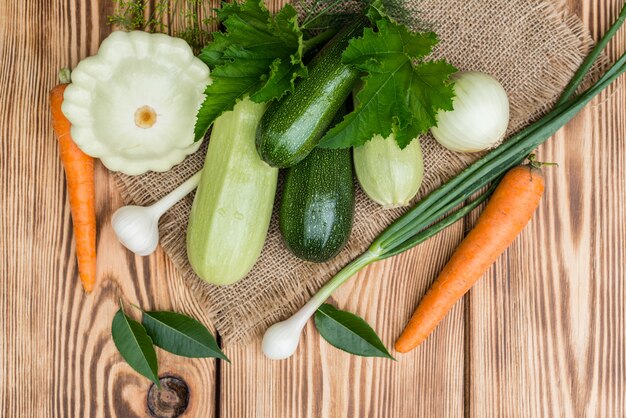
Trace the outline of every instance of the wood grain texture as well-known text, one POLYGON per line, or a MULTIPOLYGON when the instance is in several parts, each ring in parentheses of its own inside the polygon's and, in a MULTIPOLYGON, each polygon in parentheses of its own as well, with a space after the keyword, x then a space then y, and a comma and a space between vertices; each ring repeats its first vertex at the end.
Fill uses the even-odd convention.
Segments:
MULTIPOLYGON (((312 322, 308 324, 296 354, 288 360, 278 362, 266 359, 261 353, 260 344, 226 351, 233 363, 222 368, 221 416, 228 417, 398 417, 428 416, 435 410, 440 417, 457 417, 463 415, 463 353, 464 347, 463 304, 459 303, 433 334, 437 337, 426 342, 421 348, 395 362, 391 360, 355 357, 339 351, 321 339, 312 322), (241 391, 245 394, 245 399, 232 395, 241 391)), ((443 265, 461 238, 461 225, 433 239, 429 245, 439 249, 435 254, 431 251, 433 247, 424 245, 393 259, 378 263, 357 275, 336 292, 331 303, 362 316, 378 333, 389 348, 412 313, 412 304, 406 302, 418 300, 424 293, 430 280, 443 265)))
MULTIPOLYGON (((559 168, 546 168, 547 194, 533 221, 488 274, 452 312, 422 347, 393 361, 351 357, 326 344, 309 323, 296 356, 284 362, 270 362, 261 355, 260 342, 244 347, 225 347, 232 363, 182 359, 158 350, 162 375, 175 375, 185 380, 190 387, 190 404, 184 417, 619 417, 626 416, 626 278, 622 267, 626 260, 626 82, 623 77, 538 152, 542 160, 559 162, 559 168)), ((47 96, 60 66, 71 66, 95 51, 110 29, 105 23, 112 4, 104 0, 0 1, 0 47, 2 88, 0 92, 1 172, 0 276, 0 417, 123 417, 150 416, 145 401, 150 384, 124 364, 110 338, 110 324, 120 297, 149 309, 174 309, 208 321, 161 250, 148 258, 133 257, 117 243, 109 224, 112 211, 122 204, 110 174, 98 164, 98 290, 90 296, 83 295, 77 275, 70 218, 63 173, 48 117, 47 96)), ((420 298, 473 220, 473 216, 406 254, 372 265, 335 293, 333 304, 363 316, 378 332, 386 345, 391 346, 420 298)), ((597 39, 607 29, 623 0, 568 0, 568 7, 579 14, 597 39)), ((613 59, 626 48, 626 32, 622 30, 609 50, 613 59)), ((276 10, 283 1, 268 2, 276 10)))
MULTIPOLYGON (((148 416, 146 398, 150 383, 130 369, 120 358, 110 336, 110 325, 120 297, 148 309, 173 309, 191 314, 206 322, 206 318, 161 250, 149 258, 136 258, 118 244, 110 225, 111 214, 122 202, 116 191, 112 176, 99 164, 96 172, 98 235, 98 287, 89 297, 83 293, 77 275, 70 215, 56 140, 53 136, 48 107, 48 92, 55 85, 58 68, 75 65, 81 59, 96 52, 101 41, 110 29, 105 23, 112 4, 83 0, 51 0, 47 1, 3 1, 0 5, 0 45, 2 88, 0 97, 2 142, 0 183, 2 187, 0 237, 2 260, 0 272, 0 417, 121 417, 148 416)), ((209 360, 186 360, 158 351, 161 375, 175 375, 184 379, 192 390, 188 416, 211 416, 214 409, 214 363, 209 360)))
MULTIPOLYGON (((472 289, 468 301, 469 348, 468 353, 468 415, 475 417, 626 417, 626 312, 626 276, 622 267, 626 261, 623 243, 626 239, 626 97, 625 80, 623 76, 552 139, 538 150, 539 160, 557 162, 559 167, 545 167, 546 192, 543 202, 531 223, 487 276, 472 289)), ((607 30, 623 5, 622 1, 591 1, 569 5, 578 12, 597 40, 607 30)), ((626 30, 621 30, 608 50, 612 62, 626 49, 626 30)))

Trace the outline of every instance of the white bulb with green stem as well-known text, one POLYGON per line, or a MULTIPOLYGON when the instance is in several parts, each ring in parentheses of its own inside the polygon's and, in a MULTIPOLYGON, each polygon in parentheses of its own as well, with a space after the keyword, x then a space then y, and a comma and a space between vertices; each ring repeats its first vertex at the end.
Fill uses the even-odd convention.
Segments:
POLYGON ((303 328, 317 310, 330 296, 335 290, 360 270, 371 263, 380 259, 380 253, 371 250, 366 252, 346 266, 329 281, 298 311, 289 318, 273 325, 265 332, 262 343, 262 350, 266 357, 275 360, 285 359, 294 354, 297 348, 303 328))

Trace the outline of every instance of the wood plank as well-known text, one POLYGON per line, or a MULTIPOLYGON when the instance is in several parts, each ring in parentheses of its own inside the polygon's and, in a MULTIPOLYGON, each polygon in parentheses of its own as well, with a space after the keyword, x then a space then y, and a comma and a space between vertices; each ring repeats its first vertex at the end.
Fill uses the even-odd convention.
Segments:
MULTIPOLYGON (((0 158, 1 211, 0 248, 3 255, 0 270, 0 339, 3 343, 0 352, 0 417, 67 416, 92 417, 127 417, 148 415, 146 399, 150 383, 130 369, 117 353, 110 336, 110 325, 120 297, 148 309, 171 309, 192 314, 207 324, 206 318, 179 276, 161 251, 148 258, 136 258, 119 245, 110 226, 112 211, 122 204, 110 174, 99 164, 96 172, 98 220, 98 289, 88 297, 82 292, 77 276, 71 225, 63 174, 49 119, 48 92, 56 82, 57 70, 95 52, 109 29, 105 23, 111 7, 108 1, 70 0, 5 1, 0 4, 0 39, 2 90, 0 98, 2 143, 0 158)), ((159 351, 160 375, 177 375, 187 382, 191 392, 188 416, 211 417, 214 411, 214 361, 184 359, 159 351)))
MULTIPOLYGON (((216 390, 214 361, 181 359, 159 351, 161 374, 181 376, 192 390, 186 416, 214 416, 214 399, 219 399, 218 414, 230 417, 253 416, 455 416, 621 416, 625 415, 626 316, 623 266, 626 256, 622 248, 626 232, 624 161, 626 122, 626 96, 623 77, 620 89, 612 88, 540 152, 542 159, 560 162, 561 168, 547 170, 549 191, 536 218, 510 251, 464 302, 459 303, 425 346, 396 362, 351 357, 325 344, 310 323, 297 356, 285 362, 270 362, 261 355, 259 343, 226 349, 234 364, 220 364, 216 390), (470 321, 463 325, 464 310, 470 321)), ((110 323, 121 296, 146 308, 178 310, 208 321, 162 252, 145 259, 132 257, 117 244, 109 224, 112 211, 121 204, 109 173, 97 166, 99 236, 98 241, 100 290, 86 298, 78 283, 64 180, 47 112, 47 92, 55 83, 57 69, 94 52, 108 30, 104 20, 111 7, 106 0, 0 1, 0 41, 2 89, 0 93, 1 171, 0 272, 0 337, 4 343, 0 353, 0 415, 8 417, 51 416, 146 416, 147 381, 132 371, 119 357, 110 339, 110 323)), ((407 298, 418 299, 461 237, 463 228, 457 226, 409 253, 367 268, 339 291, 332 303, 363 316, 390 346, 411 313, 408 307, 392 317, 389 307, 407 298)), ((596 38, 606 29, 622 0, 571 0, 569 5, 582 16, 596 38)), ((626 47, 626 35, 611 48, 613 58, 626 47)))
MULTIPOLYGON (((468 415, 478 417, 617 417, 626 415, 626 299, 624 266, 626 254, 623 250, 626 237, 626 94, 626 78, 622 77, 618 82, 589 106, 572 122, 539 150, 540 160, 558 162, 559 168, 545 168, 547 192, 536 216, 500 262, 471 292, 467 305, 469 330, 468 415)), ((623 5, 623 0, 598 1, 570 1, 570 8, 577 11, 597 39, 605 32, 623 5)), ((622 30, 608 49, 613 60, 626 49, 626 31, 622 30)))
MULTIPOLYGON (((407 355, 398 354, 398 361, 351 356, 334 348, 321 339, 312 322, 308 324, 296 354, 288 360, 270 361, 262 355, 259 341, 247 347, 225 348, 233 364, 223 366, 221 374, 221 417, 409 417, 430 416, 436 410, 438 417, 460 417, 463 413, 463 350, 464 346, 463 305, 461 301, 435 332, 435 336, 418 349, 407 355)), ((460 240, 462 229, 460 225, 403 255, 370 266, 336 292, 331 303, 362 316, 378 333, 385 344, 390 347, 412 313, 410 307, 399 301, 419 299, 460 240), (396 311, 388 307, 400 307, 396 311)))

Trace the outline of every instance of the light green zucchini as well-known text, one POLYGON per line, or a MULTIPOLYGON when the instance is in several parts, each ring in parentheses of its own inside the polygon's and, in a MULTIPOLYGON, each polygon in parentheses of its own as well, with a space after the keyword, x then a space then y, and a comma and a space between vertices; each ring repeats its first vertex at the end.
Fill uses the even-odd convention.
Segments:
POLYGON ((408 205, 415 196, 421 185, 423 177, 423 158, 419 138, 415 138, 406 148, 400 149, 393 135, 387 138, 377 135, 360 147, 355 148, 353 154, 356 175, 362 188, 369 198, 386 208, 400 207, 408 205))
POLYGON ((243 278, 252 268, 259 256, 265 241, 270 221, 277 183, 278 169, 271 167, 259 158, 255 145, 255 133, 266 106, 246 99, 238 103, 233 110, 223 114, 214 123, 201 178, 193 204, 187 232, 187 249, 189 261, 195 272, 204 280, 214 285, 229 285, 243 278))

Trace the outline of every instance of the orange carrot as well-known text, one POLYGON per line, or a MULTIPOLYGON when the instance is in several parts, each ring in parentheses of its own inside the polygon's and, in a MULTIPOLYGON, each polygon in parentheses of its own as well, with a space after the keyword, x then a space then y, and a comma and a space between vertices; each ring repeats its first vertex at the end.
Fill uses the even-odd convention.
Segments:
POLYGON ((64 92, 68 84, 60 84, 53 89, 50 94, 51 112, 54 130, 58 139, 61 160, 65 170, 71 212, 73 223, 79 274, 84 290, 88 293, 93 290, 96 278, 96 223, 95 200, 94 169, 93 159, 82 152, 76 145, 71 137, 70 130, 71 126, 69 121, 62 112, 61 108, 64 92))
POLYGON ((503 177, 474 227, 458 247, 420 303, 395 345, 396 350, 403 353, 410 351, 424 341, 458 300, 462 297, 500 256, 527 224, 538 206, 544 190, 544 181, 541 170, 531 165, 514 167, 503 177))

